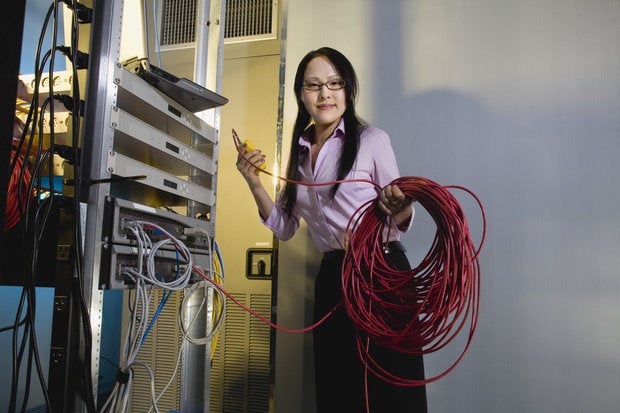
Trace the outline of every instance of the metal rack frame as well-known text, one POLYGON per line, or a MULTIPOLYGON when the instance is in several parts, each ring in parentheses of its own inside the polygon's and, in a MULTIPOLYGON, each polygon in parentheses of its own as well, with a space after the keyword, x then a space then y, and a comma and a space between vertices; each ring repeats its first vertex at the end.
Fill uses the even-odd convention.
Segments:
MULTIPOLYGON (((82 182, 99 182, 83 189, 84 221, 83 293, 90 313, 93 346, 91 356, 94 390, 97 391, 103 309, 103 292, 100 287, 103 252, 108 246, 104 231, 104 207, 111 197, 117 197, 141 203, 151 199, 161 199, 163 205, 173 201, 177 207, 182 200, 188 216, 207 215, 210 223, 215 224, 215 178, 217 167, 217 143, 219 116, 218 108, 213 109, 213 125, 208 125, 199 117, 180 107, 120 65, 121 24, 123 11, 123 0, 95 1, 91 34, 90 55, 81 148, 82 182), (127 97, 150 101, 141 110, 153 111, 156 118, 170 118, 171 122, 166 131, 149 124, 148 117, 141 119, 121 104, 127 97), (187 175, 181 176, 175 168, 167 171, 134 158, 145 151, 131 149, 137 145, 162 157, 162 165, 185 168, 187 175), (146 179, 134 182, 113 180, 114 176, 124 177, 128 175, 146 175, 146 179), (182 130, 184 135, 175 137, 166 132, 176 128, 182 130), (175 106, 175 114, 181 112, 182 116, 173 116, 167 109, 175 106), (149 133, 151 139, 146 139, 143 133, 149 133), (135 191, 136 187, 147 191, 135 191), (139 199, 130 199, 138 194, 139 199)), ((197 1, 199 21, 213 20, 219 24, 199 24, 196 43, 195 80, 199 84, 211 83, 220 84, 223 36, 220 32, 223 25, 224 1, 197 1)), ((202 411, 208 407, 209 349, 185 347, 182 374, 183 391, 181 410, 185 412, 202 411)))

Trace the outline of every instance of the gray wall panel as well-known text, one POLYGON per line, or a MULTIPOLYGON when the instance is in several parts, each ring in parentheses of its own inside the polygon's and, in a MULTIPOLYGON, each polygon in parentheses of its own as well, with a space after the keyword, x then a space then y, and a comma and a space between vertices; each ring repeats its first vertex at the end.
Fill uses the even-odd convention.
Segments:
MULTIPOLYGON (((618 186, 620 143, 620 54, 616 40, 620 38, 620 1, 560 0, 525 1, 493 0, 342 1, 334 8, 346 10, 350 24, 342 25, 342 13, 326 13, 332 2, 288 0, 287 79, 291 79, 299 57, 309 50, 327 44, 344 51, 358 69, 361 83, 360 112, 367 119, 390 134, 402 174, 426 176, 441 183, 467 186, 482 198, 490 229, 482 257, 482 296, 479 326, 470 352, 452 374, 428 386, 430 412, 616 412, 620 403, 620 328, 620 190, 618 186), (314 26, 330 30, 310 30, 314 26)), ((413 229, 405 238, 413 263, 425 253, 435 228, 421 209, 413 229)), ((429 376, 442 371, 457 356, 463 341, 457 341, 448 349, 425 358, 429 376)), ((480 215, 474 203, 465 194, 455 193, 466 210, 475 239, 479 239, 480 215)), ((286 385, 276 377, 281 405, 294 406, 294 400, 286 400, 286 385)), ((280 294, 291 291, 282 276, 280 294)), ((285 128, 283 142, 288 143, 290 131, 285 128)), ((278 367, 278 374, 293 376, 278 367)), ((277 351, 289 351, 283 344, 277 351)))

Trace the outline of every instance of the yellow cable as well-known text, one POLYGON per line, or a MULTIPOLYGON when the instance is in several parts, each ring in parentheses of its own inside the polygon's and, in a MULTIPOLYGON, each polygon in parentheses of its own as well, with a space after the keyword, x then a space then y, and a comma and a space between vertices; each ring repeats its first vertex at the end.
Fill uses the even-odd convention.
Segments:
MULTIPOLYGON (((213 254, 213 280, 217 283, 221 285, 223 284, 223 279, 221 275, 222 266, 218 254, 213 254)), ((220 297, 219 295, 214 295, 214 308, 212 322, 216 323, 221 316, 220 309, 223 308, 220 302, 219 303, 220 297)), ((219 334, 213 337, 211 345, 210 358, 213 359, 218 342, 219 334)))

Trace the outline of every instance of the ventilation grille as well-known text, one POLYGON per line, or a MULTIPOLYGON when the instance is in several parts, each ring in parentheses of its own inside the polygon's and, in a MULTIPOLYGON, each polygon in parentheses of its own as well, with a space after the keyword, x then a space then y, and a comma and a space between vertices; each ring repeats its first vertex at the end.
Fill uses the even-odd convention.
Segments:
MULTIPOLYGON (((277 39, 278 5, 277 0, 226 0, 224 38, 225 43, 235 43, 251 41, 277 39)), ((156 33, 159 39, 160 47, 167 50, 193 46, 196 40, 197 0, 162 0, 159 27, 160 33, 156 33)))
MULTIPOLYGON (((220 340, 216 348, 211 371, 210 396, 210 412, 217 413, 250 413, 265 412, 269 411, 270 389, 270 327, 255 317, 250 315, 231 301, 227 300, 227 311, 223 330, 220 334, 220 340)), ((262 294, 254 294, 232 293, 239 301, 267 319, 271 317, 270 295, 262 294)))
MULTIPOLYGON (((263 412, 267 411, 269 403, 270 367, 270 327, 257 317, 251 316, 250 320, 249 339, 249 349, 248 366, 251 373, 248 377, 248 412, 263 412)), ((271 307, 270 296, 254 294, 250 298, 250 307, 262 316, 268 319, 271 319, 270 311, 271 307)))
POLYGON ((247 41, 264 40, 277 38, 277 1, 271 0, 226 0, 225 23, 225 43, 233 43, 247 41))
MULTIPOLYGON (((155 378, 155 391, 158 396, 164 389, 175 369, 182 339, 182 335, 178 323, 178 312, 183 296, 183 291, 176 291, 170 296, 166 306, 162 310, 142 346, 136 359, 148 365, 151 369, 155 378)), ((134 374, 131 402, 131 411, 138 412, 148 412, 152 405, 151 392, 151 383, 149 375, 143 368, 138 367, 134 369, 134 374)), ((180 406, 181 371, 177 371, 171 384, 158 401, 158 406, 180 406)), ((162 298, 164 289, 156 289, 149 303, 149 314, 153 315, 156 311, 162 298)), ((137 307, 138 318, 142 317, 140 305, 137 307)))
POLYGON ((196 16, 197 0, 164 0, 162 4, 160 43, 161 47, 170 46, 177 46, 195 42, 196 30, 196 16))

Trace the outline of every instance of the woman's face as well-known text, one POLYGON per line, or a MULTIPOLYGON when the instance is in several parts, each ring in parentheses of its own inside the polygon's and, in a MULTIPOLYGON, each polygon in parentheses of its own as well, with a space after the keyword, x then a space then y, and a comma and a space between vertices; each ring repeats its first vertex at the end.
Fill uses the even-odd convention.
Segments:
POLYGON ((329 90, 328 85, 334 89, 342 79, 339 74, 329 60, 322 55, 311 60, 306 67, 304 74, 304 87, 301 91, 301 99, 306 109, 315 123, 315 127, 320 129, 336 127, 344 113, 346 109, 346 95, 344 86, 337 90, 329 90), (315 91, 305 88, 309 85, 320 85, 319 90, 315 91))

